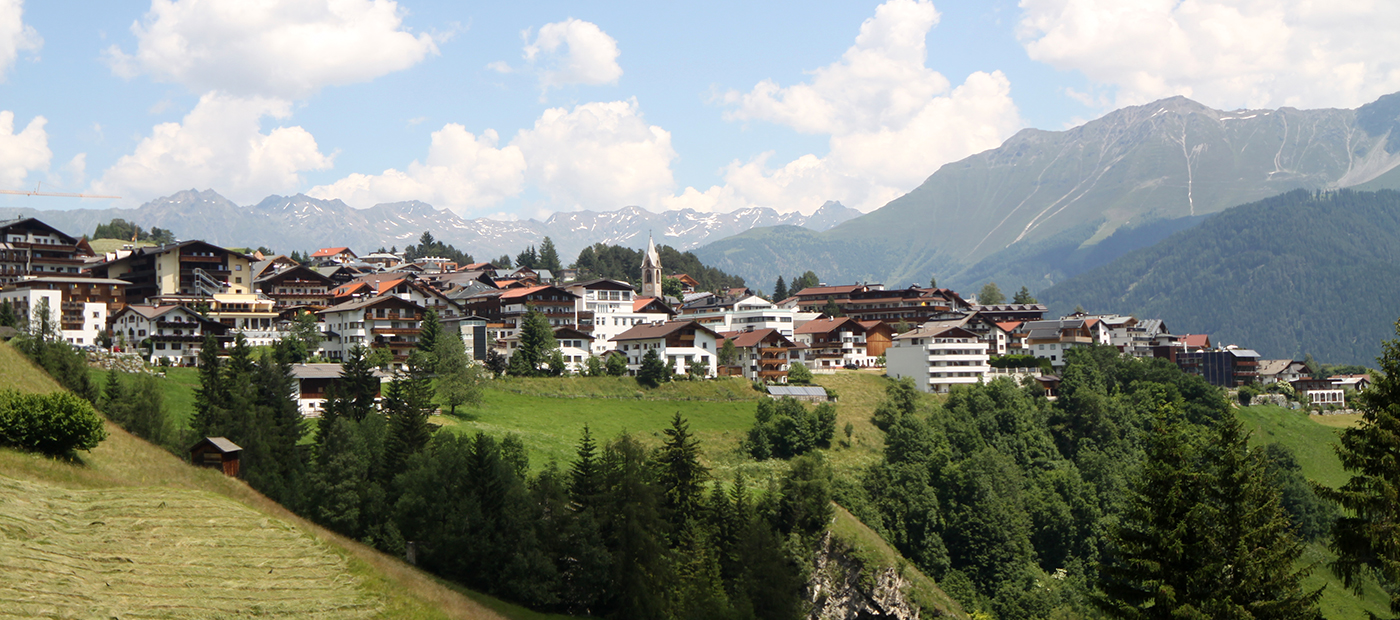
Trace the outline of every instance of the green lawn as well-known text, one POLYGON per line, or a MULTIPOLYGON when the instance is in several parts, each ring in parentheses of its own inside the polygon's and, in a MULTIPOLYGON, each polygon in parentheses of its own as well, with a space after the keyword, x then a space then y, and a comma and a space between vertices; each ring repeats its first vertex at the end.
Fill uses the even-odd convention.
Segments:
MULTIPOLYGON (((181 428, 187 427, 193 414, 195 392, 201 384, 197 368, 176 367, 163 369, 166 377, 158 379, 164 393, 166 407, 172 420, 181 428)), ((94 380, 99 388, 105 385, 107 370, 94 368, 91 372, 94 380)))

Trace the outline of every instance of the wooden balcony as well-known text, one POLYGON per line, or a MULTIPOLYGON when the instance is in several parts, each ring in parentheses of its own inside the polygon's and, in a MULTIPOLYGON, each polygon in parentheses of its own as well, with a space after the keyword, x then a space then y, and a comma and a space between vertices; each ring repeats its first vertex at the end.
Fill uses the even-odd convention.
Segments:
POLYGON ((417 328, 380 328, 376 327, 371 330, 371 333, 375 335, 415 335, 419 334, 421 330, 417 328))

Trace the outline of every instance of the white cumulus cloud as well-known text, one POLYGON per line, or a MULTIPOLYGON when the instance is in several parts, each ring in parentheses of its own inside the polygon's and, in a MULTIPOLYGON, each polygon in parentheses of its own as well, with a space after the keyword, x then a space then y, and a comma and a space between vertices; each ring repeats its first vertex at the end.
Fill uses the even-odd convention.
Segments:
POLYGON ((494 130, 487 130, 477 137, 459 124, 448 124, 433 134, 427 158, 422 162, 414 161, 403 170, 389 169, 378 175, 354 173, 331 184, 314 187, 307 195, 327 199, 339 198, 353 207, 364 208, 380 203, 410 200, 420 200, 461 213, 497 204, 504 199, 518 194, 522 189, 526 164, 520 148, 512 145, 497 149, 498 135, 494 130))
POLYGON ((0 78, 4 75, 17 59, 21 51, 36 51, 42 46, 42 39, 35 29, 22 21, 23 0, 0 0, 0 78))
POLYGON ((0 111, 0 188, 16 189, 25 182, 30 172, 48 170, 52 155, 47 143, 47 135, 45 130, 46 120, 43 116, 34 117, 19 133, 15 132, 14 113, 10 111, 0 111))
POLYGON ((513 141, 523 152, 527 166, 527 178, 549 195, 555 205, 566 210, 579 208, 608 209, 629 205, 659 208, 675 186, 670 164, 676 156, 669 132, 657 126, 647 124, 639 112, 636 99, 624 101, 586 103, 573 109, 553 108, 546 110, 531 128, 522 130, 513 141))
POLYGON ((546 109, 532 127, 520 130, 507 145, 498 147, 498 133, 489 129, 476 136, 454 123, 434 133, 427 160, 411 162, 404 170, 390 169, 378 174, 354 173, 308 193, 321 198, 339 198, 360 209, 382 202, 419 199, 464 215, 483 215, 489 207, 522 194, 527 183, 547 195, 546 203, 536 206, 547 210, 613 209, 632 204, 655 209, 663 208, 675 184, 670 166, 675 157, 669 132, 644 122, 635 100, 580 104, 572 109, 556 108, 546 109))
POLYGON ((527 44, 524 49, 525 60, 538 67, 541 87, 545 89, 570 84, 598 85, 616 83, 623 72, 617 61, 620 52, 616 41, 593 23, 573 18, 564 21, 546 24, 540 28, 533 41, 529 41, 529 30, 525 34, 527 44))
POLYGON ((304 98, 325 86, 358 83, 410 67, 438 51, 433 36, 404 31, 400 7, 389 0, 155 0, 145 18, 131 27, 139 42, 133 54, 113 46, 105 52, 116 74, 129 77, 144 73, 157 80, 182 84, 198 94, 215 90, 243 97, 263 96, 290 99, 304 98))
POLYGON ((295 192, 302 185, 301 171, 330 169, 331 158, 321 153, 312 135, 300 126, 280 127, 263 134, 259 125, 264 117, 287 118, 292 106, 286 101, 261 97, 244 97, 210 93, 203 96, 193 110, 178 123, 163 123, 154 127, 150 136, 143 139, 130 154, 122 157, 92 186, 97 193, 121 195, 129 201, 142 201, 185 188, 213 188, 236 202, 252 202, 273 193, 295 192))
POLYGON ((1114 106, 1137 104, 1181 94, 1215 107, 1354 107, 1400 89, 1400 49, 1394 45, 1396 23, 1400 23, 1400 3, 1365 0, 1339 0, 1324 3, 1305 0, 1023 0, 1018 35, 1030 57, 1060 69, 1077 70, 1101 87, 1113 91, 1114 106))
POLYGON ((829 152, 824 156, 809 154, 780 166, 769 167, 770 154, 727 167, 724 186, 700 192, 689 188, 669 204, 707 210, 720 210, 749 205, 769 206, 784 211, 811 211, 827 200, 838 200, 867 212, 912 189, 943 164, 998 145, 1022 124, 1010 94, 1009 80, 1000 72, 975 72, 955 89, 945 76, 927 66, 926 38, 941 16, 928 0, 889 0, 862 24, 855 42, 836 63, 816 69, 808 82, 784 87, 770 80, 761 82, 748 92, 729 91, 722 100, 732 106, 726 117, 736 120, 760 120, 786 125, 800 132, 829 135, 829 152))

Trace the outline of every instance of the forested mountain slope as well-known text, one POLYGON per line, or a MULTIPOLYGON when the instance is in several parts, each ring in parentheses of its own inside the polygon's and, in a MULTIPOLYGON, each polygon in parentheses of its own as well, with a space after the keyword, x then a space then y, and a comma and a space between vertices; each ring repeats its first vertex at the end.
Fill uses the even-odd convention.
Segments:
POLYGON ((999 147, 943 166, 916 189, 877 210, 823 232, 788 227, 757 229, 704 246, 695 252, 709 264, 766 287, 780 275, 813 269, 829 282, 877 281, 900 286, 938 276, 941 284, 969 289, 993 279, 1006 291, 1026 285, 1037 291, 1135 248, 1148 245, 1194 222, 1194 218, 1294 189, 1326 189, 1366 184, 1368 189, 1400 187, 1400 135, 1392 135, 1400 113, 1400 93, 1356 109, 1218 111, 1181 97, 1121 109, 1067 131, 1022 130, 999 147))
POLYGON ((1257 350, 1267 358, 1299 358, 1306 353, 1327 362, 1372 364, 1382 341, 1394 337, 1393 325, 1400 313, 1400 191, 1361 192, 1346 190, 1318 193, 1299 190, 1225 211, 1201 224, 1044 291, 1039 298, 1058 314, 1080 305, 1089 312, 1112 312, 1164 319, 1174 333, 1207 333, 1217 344, 1237 344, 1257 350))

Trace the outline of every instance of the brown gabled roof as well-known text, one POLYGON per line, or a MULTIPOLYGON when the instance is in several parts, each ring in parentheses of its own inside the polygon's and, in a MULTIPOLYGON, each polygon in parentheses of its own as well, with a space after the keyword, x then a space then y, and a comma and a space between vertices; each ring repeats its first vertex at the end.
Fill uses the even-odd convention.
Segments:
POLYGON ((735 347, 744 348, 753 347, 775 334, 786 342, 788 346, 796 346, 793 342, 776 329, 772 328, 750 331, 733 331, 720 333, 721 339, 717 342, 717 346, 721 346, 725 340, 733 341, 735 347))
POLYGON ((374 306, 383 303, 390 303, 405 304, 419 310, 424 308, 418 304, 395 296, 389 295, 387 296, 378 296, 361 298, 349 301, 327 308, 316 313, 319 315, 374 306))
POLYGON ((715 332, 696 321, 690 320, 681 320, 662 323, 652 323, 633 326, 612 339, 615 342, 629 340, 641 340, 663 338, 679 330, 692 326, 696 329, 705 331, 717 336, 715 332))
POLYGON ((527 296, 546 289, 554 289, 563 294, 567 295, 571 298, 577 298, 577 296, 563 289, 550 285, 538 285, 521 288, 510 289, 500 295, 502 300, 527 296))
POLYGON ((1008 321, 1004 322, 996 323, 996 326, 1009 333, 1014 332, 1023 323, 1020 321, 1008 321))
POLYGON ((977 339, 978 335, 958 325, 953 325, 948 322, 929 322, 917 329, 907 332, 896 337, 897 340, 905 340, 913 338, 928 338, 942 336, 977 339))
POLYGON ((887 330, 893 333, 893 328, 882 321, 878 320, 873 320, 869 321, 857 321, 858 324, 868 332, 882 329, 887 330))
POLYGON ((795 330, 794 334, 807 334, 828 333, 839 328, 848 322, 858 328, 864 329, 859 323, 849 317, 837 317, 833 318, 815 319, 804 324, 795 330))
POLYGON ((822 295, 831 295, 845 293, 849 293, 861 288, 866 285, 854 284, 855 285, 832 286, 822 286, 805 288, 793 294, 793 296, 822 295))

